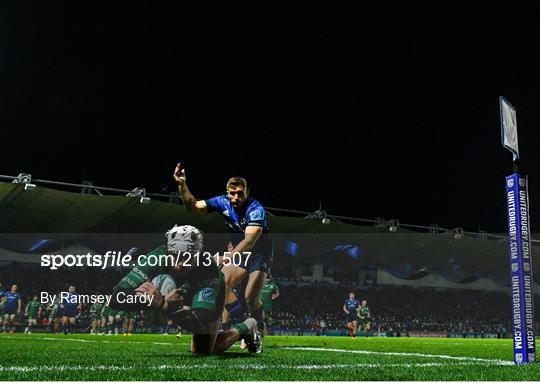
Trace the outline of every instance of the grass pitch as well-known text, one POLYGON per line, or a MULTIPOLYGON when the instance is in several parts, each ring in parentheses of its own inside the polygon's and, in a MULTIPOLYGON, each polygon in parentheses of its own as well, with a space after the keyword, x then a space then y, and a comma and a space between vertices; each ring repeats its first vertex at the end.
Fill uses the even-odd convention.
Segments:
POLYGON ((183 336, 180 340, 173 336, 152 335, 114 336, 31 334, 0 335, 0 380, 227 380, 480 380, 540 380, 540 364, 515 366, 512 361, 512 340, 480 339, 389 338, 307 337, 286 337, 270 336, 265 338, 264 352, 259 355, 250 354, 236 345, 221 356, 194 356, 189 351, 190 336, 183 336))

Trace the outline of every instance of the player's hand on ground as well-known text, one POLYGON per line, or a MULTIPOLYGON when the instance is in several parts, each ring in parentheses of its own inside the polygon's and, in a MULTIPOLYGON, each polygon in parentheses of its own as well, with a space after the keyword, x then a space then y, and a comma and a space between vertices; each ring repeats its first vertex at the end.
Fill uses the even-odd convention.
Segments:
POLYGON ((176 182, 180 184, 182 184, 186 182, 186 178, 185 169, 180 165, 182 164, 178 163, 173 174, 173 176, 176 182))
POLYGON ((153 284, 149 282, 145 282, 137 288, 136 287, 135 291, 137 295, 145 295, 149 297, 153 297, 151 303, 150 308, 155 309, 161 309, 164 302, 164 298, 161 293, 153 284))

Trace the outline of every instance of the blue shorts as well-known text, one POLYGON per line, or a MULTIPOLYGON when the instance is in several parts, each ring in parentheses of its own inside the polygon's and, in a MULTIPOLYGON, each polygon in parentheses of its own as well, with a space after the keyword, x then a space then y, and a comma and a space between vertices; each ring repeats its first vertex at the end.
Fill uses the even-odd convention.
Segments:
POLYGON ((77 315, 77 309, 75 308, 65 308, 63 314, 63 316, 70 318, 75 318, 77 315))
POLYGON ((358 321, 358 318, 356 312, 351 312, 351 313, 347 315, 347 322, 345 323, 352 323, 354 321, 358 321))
POLYGON ((273 259, 273 251, 274 249, 273 246, 270 248, 252 251, 246 263, 245 259, 247 255, 242 255, 242 260, 239 266, 240 267, 246 270, 249 274, 255 271, 262 271, 269 275, 273 259))
POLYGON ((62 318, 64 315, 64 310, 66 309, 57 308, 55 313, 54 318, 62 318))
POLYGON ((15 315, 17 312, 17 308, 16 306, 12 307, 7 307, 7 305, 4 309, 4 315, 15 315))

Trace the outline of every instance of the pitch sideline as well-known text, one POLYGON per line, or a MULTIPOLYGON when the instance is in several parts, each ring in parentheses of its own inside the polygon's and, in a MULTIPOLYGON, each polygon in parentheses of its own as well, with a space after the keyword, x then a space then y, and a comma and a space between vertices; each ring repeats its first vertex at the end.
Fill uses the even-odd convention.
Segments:
POLYGON ((471 357, 446 355, 442 354, 425 354, 417 353, 395 352, 372 351, 364 350, 358 350, 336 349, 328 348, 306 347, 284 347, 281 349, 294 350, 319 351, 342 353, 367 354, 395 356, 410 356, 432 358, 448 359, 453 360, 486 363, 501 365, 514 365, 514 362, 500 359, 491 359, 471 357))

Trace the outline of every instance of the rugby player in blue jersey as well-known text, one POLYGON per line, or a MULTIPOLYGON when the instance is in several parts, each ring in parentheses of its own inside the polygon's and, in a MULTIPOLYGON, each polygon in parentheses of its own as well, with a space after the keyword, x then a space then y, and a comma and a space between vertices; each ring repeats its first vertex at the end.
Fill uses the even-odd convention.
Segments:
POLYGON ((70 285, 68 289, 68 293, 61 299, 60 307, 63 311, 62 324, 62 330, 65 336, 70 332, 73 332, 73 328, 75 327, 75 322, 78 312, 81 308, 79 300, 78 294, 75 293, 75 285, 70 285))
POLYGON ((360 302, 355 298, 355 294, 350 291, 349 298, 345 300, 343 306, 343 310, 346 315, 346 323, 349 330, 349 336, 355 338, 357 333, 358 315, 358 311, 360 306, 360 302))
POLYGON ((22 304, 20 295, 17 291, 17 285, 12 285, 11 290, 4 294, 4 333, 8 332, 13 333, 16 327, 10 327, 10 325, 14 324, 16 316, 18 316, 21 311, 22 304))
POLYGON ((186 173, 181 164, 177 164, 173 176, 178 185, 179 192, 183 202, 188 211, 200 213, 216 212, 222 215, 231 233, 230 244, 228 249, 230 256, 240 255, 240 262, 225 262, 222 270, 225 276, 226 290, 225 307, 229 313, 232 321, 238 323, 244 319, 243 310, 232 289, 247 278, 245 293, 245 301, 250 312, 249 316, 256 319, 260 327, 264 327, 264 313, 260 295, 271 266, 273 255, 273 243, 270 237, 268 224, 265 210, 259 202, 249 196, 249 192, 246 180, 241 177, 231 177, 226 184, 226 194, 217 196, 206 200, 197 200, 189 190, 186 183, 186 173))

